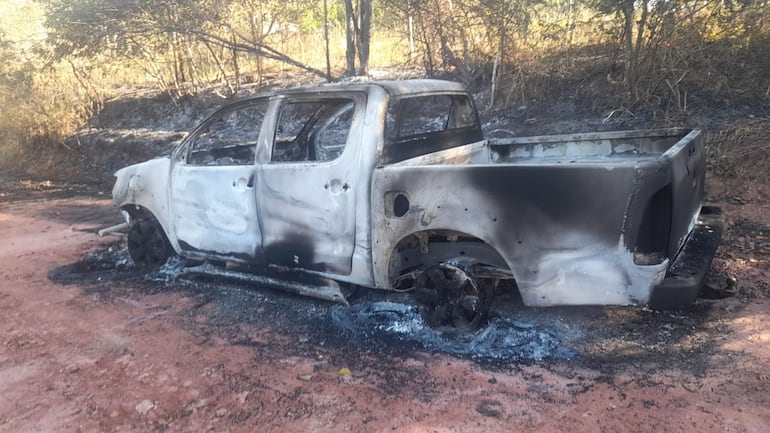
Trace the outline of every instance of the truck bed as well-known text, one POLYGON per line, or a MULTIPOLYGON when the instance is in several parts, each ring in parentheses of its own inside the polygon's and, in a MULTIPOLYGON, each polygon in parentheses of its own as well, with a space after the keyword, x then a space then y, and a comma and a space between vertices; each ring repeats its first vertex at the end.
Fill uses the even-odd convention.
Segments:
POLYGON ((705 158, 701 131, 677 128, 660 130, 608 132, 487 140, 421 156, 375 170, 372 191, 387 191, 385 198, 373 196, 373 206, 380 202, 382 213, 373 215, 375 247, 379 255, 388 257, 391 249, 409 233, 424 231, 430 236, 443 231, 457 232, 479 239, 499 253, 514 276, 525 304, 539 306, 574 304, 628 304, 649 302, 652 291, 661 281, 696 223, 703 193, 705 158), (389 198, 399 194, 406 198, 410 207, 403 216, 395 216, 389 198))
POLYGON ((628 160, 644 160, 657 159, 675 146, 691 130, 679 129, 663 129, 661 130, 605 132, 601 133, 561 135, 488 140, 487 144, 490 150, 490 161, 495 162, 521 162, 529 160, 551 160, 561 163, 569 163, 591 161, 606 163, 620 162, 628 160))
POLYGON ((424 155, 401 162, 399 165, 474 164, 558 165, 563 164, 600 164, 621 165, 656 160, 668 155, 676 154, 680 148, 699 135, 700 131, 680 128, 669 129, 622 131, 490 139, 464 146, 424 155))

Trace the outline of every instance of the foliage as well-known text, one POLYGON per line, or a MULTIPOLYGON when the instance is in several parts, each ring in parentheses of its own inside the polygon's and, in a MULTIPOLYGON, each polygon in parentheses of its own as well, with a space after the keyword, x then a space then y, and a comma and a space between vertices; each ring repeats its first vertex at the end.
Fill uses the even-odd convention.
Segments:
POLYGON ((770 20, 770 0, 753 0, 477 0, 70 0, 24 1, 0 0, 0 56, 0 102, 9 114, 0 119, 0 138, 5 143, 59 143, 101 107, 117 85, 154 83, 176 99, 212 85, 222 86, 231 97, 244 85, 261 82, 264 76, 302 71, 326 78, 328 71, 332 78, 349 73, 365 74, 367 69, 393 66, 415 68, 429 76, 451 74, 482 93, 484 107, 504 110, 528 105, 529 101, 581 96, 594 97, 596 111, 608 107, 630 113, 646 111, 672 122, 691 114, 693 105, 740 104, 748 98, 770 99, 770 20))
POLYGON ((41 4, 29 1, 25 2, 0 2, 0 15, 7 18, 0 22, 0 56, 3 60, 0 64, 0 105, 3 109, 3 114, 0 118, 0 154, 3 164, 10 160, 11 154, 23 152, 27 147, 36 150, 53 143, 59 142, 79 125, 87 114, 79 93, 59 80, 59 70, 48 62, 49 53, 44 45, 45 33, 41 23, 45 12, 41 4))

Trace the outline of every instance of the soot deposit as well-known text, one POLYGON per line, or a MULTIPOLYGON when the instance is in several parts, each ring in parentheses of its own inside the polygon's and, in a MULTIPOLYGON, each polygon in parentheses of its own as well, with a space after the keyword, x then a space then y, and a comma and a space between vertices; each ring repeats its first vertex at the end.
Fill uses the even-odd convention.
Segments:
POLYGON ((380 359, 414 356, 421 352, 443 354, 472 361, 487 366, 504 367, 519 364, 565 361, 613 372, 627 364, 653 361, 677 364, 688 370, 701 368, 692 360, 712 350, 717 341, 704 332, 714 307, 713 301, 701 300, 688 311, 659 312, 637 307, 570 307, 528 308, 513 299, 496 299, 490 310, 488 324, 477 331, 462 331, 452 328, 431 328, 423 319, 411 293, 397 293, 360 289, 349 299, 349 307, 297 296, 219 277, 206 275, 190 276, 181 272, 191 263, 175 256, 156 271, 144 272, 134 268, 124 247, 115 244, 103 250, 87 254, 81 261, 52 270, 49 275, 52 280, 62 283, 81 283, 83 295, 105 300, 162 292, 179 292, 192 301, 191 306, 178 315, 181 325, 202 336, 218 336, 235 345, 259 346, 263 350, 280 350, 293 355, 314 357, 321 353, 348 358, 374 356, 380 359))

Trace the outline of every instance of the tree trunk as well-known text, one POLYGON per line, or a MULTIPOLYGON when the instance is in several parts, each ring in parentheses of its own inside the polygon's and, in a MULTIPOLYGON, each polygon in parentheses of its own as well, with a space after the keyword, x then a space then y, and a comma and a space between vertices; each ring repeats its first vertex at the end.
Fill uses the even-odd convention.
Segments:
POLYGON ((572 46, 572 40, 575 35, 575 16, 577 13, 575 5, 575 0, 568 0, 567 15, 567 46, 572 46))
POLYGON ((228 89, 231 96, 235 94, 235 91, 227 78, 226 71, 223 64, 209 42, 203 42, 204 46, 206 47, 210 54, 214 62, 218 69, 221 79, 223 83, 228 89))
POLYGON ((329 40, 328 21, 328 4, 327 0, 323 0, 324 22, 324 31, 325 53, 327 81, 332 81, 330 58, 329 40))
POLYGON ((433 60, 433 52, 431 46, 431 42, 425 25, 425 21, 423 18, 422 11, 418 10, 417 15, 418 27, 420 31, 419 35, 424 48, 424 60, 426 73, 430 78, 434 75, 435 66, 433 60))
POLYGON ((233 29, 228 26, 228 30, 230 34, 233 45, 230 51, 231 51, 234 75, 235 75, 235 86, 233 94, 237 94, 240 89, 241 83, 241 77, 240 66, 238 60, 238 51, 234 48, 236 40, 236 37, 233 29))
POLYGON ((352 0, 344 0, 346 15, 346 55, 347 67, 346 74, 350 76, 355 75, 355 62, 356 52, 355 29, 355 24, 356 20, 353 8, 352 0))
POLYGON ((622 7, 623 7, 622 11, 624 19, 625 52, 624 71, 624 81, 626 85, 632 85, 635 81, 635 69, 633 60, 634 56, 633 54, 634 48, 633 40, 634 18, 634 0, 625 0, 622 7))
POLYGON ((359 61, 359 67, 358 71, 359 75, 366 75, 368 71, 368 66, 370 49, 372 14, 372 0, 359 0, 359 11, 358 15, 359 19, 358 28, 358 33, 356 39, 359 61))
POLYGON ((411 12, 408 17, 408 27, 409 49, 409 56, 410 62, 414 61, 415 56, 414 37, 414 30, 413 17, 411 12))

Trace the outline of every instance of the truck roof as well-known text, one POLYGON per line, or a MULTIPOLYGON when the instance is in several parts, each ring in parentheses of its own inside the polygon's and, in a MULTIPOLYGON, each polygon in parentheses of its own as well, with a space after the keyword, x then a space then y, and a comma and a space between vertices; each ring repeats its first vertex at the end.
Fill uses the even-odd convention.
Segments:
POLYGON ((378 87, 383 89, 392 96, 438 92, 447 92, 454 93, 459 92, 466 93, 465 87, 460 83, 450 81, 433 79, 412 79, 410 80, 386 80, 364 81, 349 81, 333 83, 327 83, 308 86, 304 86, 275 92, 277 94, 288 94, 312 92, 336 89, 357 90, 367 91, 373 87, 378 87))

